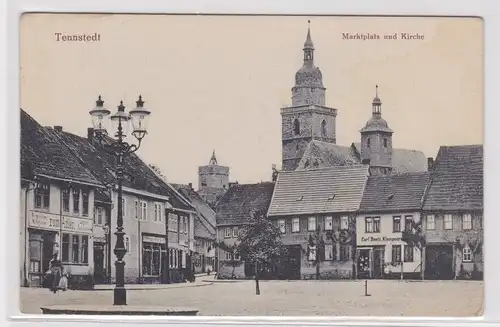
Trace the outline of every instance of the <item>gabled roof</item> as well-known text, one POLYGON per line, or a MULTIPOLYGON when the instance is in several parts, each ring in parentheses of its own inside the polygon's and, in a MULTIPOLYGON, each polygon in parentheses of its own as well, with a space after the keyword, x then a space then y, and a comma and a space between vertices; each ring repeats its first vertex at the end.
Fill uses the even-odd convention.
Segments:
MULTIPOLYGON (((175 189, 182 195, 191 202, 192 205, 196 208, 198 212, 202 217, 205 222, 201 223, 208 224, 206 227, 211 233, 215 233, 216 220, 215 216, 216 216, 215 212, 201 197, 190 185, 180 184, 173 184, 169 184, 175 189)), ((196 236, 196 229, 195 234, 196 236)))
POLYGON ((54 131, 46 129, 36 122, 31 116, 21 109, 20 113, 21 133, 21 176, 24 178, 31 178, 35 175, 44 175, 65 180, 85 183, 98 186, 102 186, 98 179, 94 177, 92 173, 59 141, 54 131))
POLYGON ((216 208, 216 216, 217 226, 232 225, 239 225, 247 223, 251 220, 250 214, 252 209, 258 212, 266 213, 269 207, 273 193, 274 187, 274 182, 262 182, 255 184, 235 184, 231 186, 218 202, 216 208))
POLYGON ((296 170, 327 167, 342 166, 349 166, 359 164, 360 160, 353 148, 346 146, 342 146, 327 142, 314 140, 309 142, 300 161, 296 170))
MULTIPOLYGON (((99 146, 90 141, 86 138, 63 131, 56 131, 50 128, 45 128, 56 136, 60 143, 65 145, 70 152, 72 157, 76 158, 91 171, 93 175, 97 177, 104 183, 111 183, 115 181, 115 164, 116 160, 114 156, 99 146)), ((191 206, 178 196, 170 186, 155 174, 150 167, 135 154, 130 154, 124 161, 125 177, 123 182, 123 186, 137 190, 145 191, 150 193, 169 197, 172 206, 178 209, 192 210, 191 206)))
POLYGON ((367 213, 388 212, 399 212, 404 211, 421 210, 422 204, 423 196, 430 179, 430 175, 427 171, 422 173, 413 173, 382 176, 369 176, 366 187, 364 192, 359 211, 367 213))
POLYGON ((212 231, 210 231, 206 224, 206 223, 203 222, 199 216, 196 216, 194 220, 194 237, 197 238, 197 237, 202 238, 213 240, 215 240, 216 236, 215 229, 212 231))
MULTIPOLYGON (((408 149, 392 148, 392 159, 393 173, 396 174, 408 173, 419 172, 423 172, 427 171, 427 159, 424 153, 420 151, 408 149)), ((359 156, 361 149, 361 144, 356 142, 352 144, 359 156)))
POLYGON ((441 146, 436 159, 432 173, 430 186, 424 200, 424 210, 482 210, 484 198, 483 193, 483 145, 463 145, 461 146, 441 146))
POLYGON ((336 167, 297 171, 283 171, 279 173, 276 184, 274 193, 268 213, 269 216, 333 213, 353 212, 359 209, 369 172, 369 165, 356 165, 354 166, 342 166, 336 167))

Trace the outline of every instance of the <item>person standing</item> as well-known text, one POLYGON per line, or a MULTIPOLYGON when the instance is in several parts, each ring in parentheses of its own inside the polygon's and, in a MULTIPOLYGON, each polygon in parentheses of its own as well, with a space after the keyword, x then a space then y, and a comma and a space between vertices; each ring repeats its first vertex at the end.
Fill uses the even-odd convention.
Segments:
POLYGON ((51 286, 50 290, 55 294, 57 291, 59 287, 59 283, 62 276, 63 271, 63 267, 62 263, 58 258, 58 253, 54 253, 53 257, 49 264, 49 266, 51 277, 51 286))

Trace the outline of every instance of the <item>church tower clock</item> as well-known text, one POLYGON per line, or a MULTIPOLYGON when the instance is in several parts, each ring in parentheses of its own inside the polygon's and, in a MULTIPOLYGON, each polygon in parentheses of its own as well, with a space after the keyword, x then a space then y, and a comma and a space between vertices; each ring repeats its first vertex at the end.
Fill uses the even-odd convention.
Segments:
POLYGON ((311 32, 309 26, 303 49, 303 66, 295 73, 295 84, 292 90, 292 105, 281 109, 282 125, 282 170, 295 170, 303 155, 306 147, 311 140, 318 140, 336 144, 336 121, 337 109, 332 108, 325 106, 325 93, 326 89, 323 84, 322 74, 319 68, 314 65, 314 45, 312 41, 311 32))

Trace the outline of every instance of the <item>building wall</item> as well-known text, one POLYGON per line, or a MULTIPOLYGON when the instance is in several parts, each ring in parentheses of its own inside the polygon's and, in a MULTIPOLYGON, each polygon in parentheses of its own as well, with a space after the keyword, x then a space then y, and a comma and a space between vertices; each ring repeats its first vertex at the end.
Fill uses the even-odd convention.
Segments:
POLYGON ((383 133, 372 132, 368 133, 361 133, 361 156, 362 160, 366 159, 370 159, 370 166, 375 166, 392 167, 392 136, 387 133, 383 133), (387 147, 384 147, 383 140, 387 138, 387 147), (368 139, 370 139, 370 147, 368 147, 367 142, 368 139))
POLYGON ((216 165, 209 165, 205 166, 199 166, 199 185, 198 189, 205 187, 209 187, 223 189, 227 189, 229 184, 229 167, 216 165))
MULTIPOLYGON (((125 279, 127 283, 135 283, 144 282, 144 279, 160 279, 160 275, 149 276, 144 274, 143 265, 143 251, 144 243, 152 243, 164 246, 165 242, 166 219, 165 212, 166 199, 154 198, 150 195, 140 195, 128 192, 124 192, 124 213, 123 224, 126 235, 126 247, 128 251, 124 257, 125 265, 125 279), (142 210, 136 214, 135 204, 136 200, 139 203, 146 203, 146 216, 142 219, 142 210), (155 221, 155 204, 161 205, 161 220, 155 221)), ((193 233, 192 224, 193 226, 192 217, 189 213, 186 213, 188 224, 186 232, 179 231, 178 218, 171 215, 168 225, 169 229, 168 236, 168 246, 169 250, 182 251, 182 262, 176 267, 172 267, 172 262, 169 263, 172 270, 179 269, 186 266, 186 256, 189 252, 193 233)), ((111 211, 111 226, 112 224, 111 243, 113 249, 116 242, 116 234, 115 236, 117 217, 117 193, 114 191, 112 196, 114 205, 111 211)), ((114 280, 116 273, 114 263, 111 268, 112 279, 114 280)), ((113 261, 116 259, 113 254, 113 261)))
POLYGON ((361 214, 357 216, 356 221, 356 242, 358 250, 363 249, 377 247, 385 247, 384 256, 385 274, 400 274, 403 267, 403 273, 417 273, 421 272, 421 253, 418 248, 414 248, 413 255, 413 261, 409 262, 404 262, 404 255, 407 244, 401 240, 402 236, 402 232, 395 232, 393 226, 393 217, 400 217, 400 231, 404 230, 405 226, 405 217, 411 217, 416 222, 420 222, 421 216, 419 210, 414 212, 371 214, 361 214), (376 217, 380 218, 380 232, 367 232, 366 227, 366 218, 373 218, 376 217), (395 246, 401 246, 401 255, 403 259, 403 266, 393 264, 392 249, 393 244, 395 246))
POLYGON ((423 229, 425 234, 428 246, 443 244, 453 246, 453 269, 455 276, 460 277, 461 266, 466 273, 472 273, 475 268, 480 272, 484 272, 484 240, 483 217, 483 212, 479 211, 459 212, 455 211, 445 212, 433 212, 429 211, 424 213, 423 229), (473 253, 471 261, 463 261, 463 248, 467 246, 472 247, 476 246, 478 243, 477 250, 473 253), (472 223, 471 229, 464 229, 463 222, 463 218, 464 214, 470 214, 472 223), (444 222, 446 213, 452 216, 452 229, 445 229, 444 222), (434 229, 430 229, 429 216, 434 216, 434 229))
POLYGON ((215 264, 215 251, 214 240, 198 237, 195 236, 195 249, 197 260, 195 267, 195 272, 197 273, 208 272, 206 271, 214 272, 215 264))
MULTIPOLYGON (((62 190, 59 181, 47 181, 50 189, 49 202, 49 207, 35 208, 35 194, 32 184, 28 186, 24 185, 21 190, 20 231, 21 240, 20 244, 21 250, 21 280, 24 285, 26 280, 31 285, 30 271, 38 270, 40 274, 44 261, 38 261, 37 257, 43 256, 42 238, 37 237, 40 233, 51 232, 53 244, 53 253, 57 252, 64 265, 65 271, 74 276, 91 276, 93 272, 93 236, 94 189, 88 188, 88 213, 83 215, 82 188, 75 183, 75 187, 80 193, 79 207, 76 213, 73 207, 73 195, 70 191, 69 200, 69 211, 63 211, 61 197, 62 190), (74 263, 61 257, 63 235, 69 235, 70 243, 73 235, 78 236, 79 243, 83 241, 82 235, 87 237, 87 263, 74 263), (28 241, 31 236, 33 241, 28 241), (36 237, 40 241, 35 241, 36 237)), ((79 252, 79 261, 84 252, 79 252)), ((72 255, 69 247, 68 258, 72 255)))
MULTIPOLYGON (((237 279, 245 278, 244 263, 245 262, 237 260, 232 260, 229 252, 225 251, 218 246, 216 250, 217 254, 218 265, 217 278, 222 279, 227 279, 233 277, 237 279)), ((232 246, 236 243, 237 239, 238 232, 241 227, 239 226, 222 226, 217 228, 217 243, 224 242, 224 244, 228 246, 232 246), (228 237, 226 231, 231 231, 228 237)))
POLYGON ((308 226, 310 217, 316 217, 316 226, 319 225, 320 233, 320 237, 324 240, 325 244, 332 244, 333 256, 332 260, 325 260, 320 263, 320 278, 327 279, 350 278, 352 275, 352 253, 353 249, 351 236, 352 232, 354 216, 351 214, 334 214, 330 215, 302 216, 278 218, 273 217, 279 227, 280 221, 285 221, 285 232, 280 236, 285 246, 296 245, 301 245, 301 261, 300 274, 302 279, 313 279, 316 275, 316 267, 313 261, 309 260, 308 255, 308 241, 310 235, 316 235, 315 231, 309 230, 308 226), (348 226, 351 230, 341 231, 341 216, 347 217, 348 221, 348 226), (325 217, 332 217, 332 231, 325 231, 325 217), (298 218, 300 227, 299 231, 292 231, 293 220, 298 218), (331 232, 337 241, 333 240, 326 236, 331 232))

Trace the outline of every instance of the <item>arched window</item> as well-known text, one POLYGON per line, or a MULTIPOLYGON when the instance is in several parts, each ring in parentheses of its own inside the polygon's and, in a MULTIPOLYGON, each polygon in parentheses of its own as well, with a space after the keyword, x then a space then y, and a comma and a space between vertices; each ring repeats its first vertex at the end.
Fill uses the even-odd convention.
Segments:
POLYGON ((371 139, 369 138, 367 138, 366 145, 369 149, 371 145, 371 139))
POLYGON ((387 148, 388 146, 388 139, 386 138, 383 139, 383 144, 384 148, 387 148))
POLYGON ((300 123, 298 119, 296 119, 298 118, 294 119, 293 126, 294 133, 295 135, 299 135, 300 133, 300 123))
POLYGON ((322 137, 326 137, 327 136, 327 132, 326 125, 327 125, 326 120, 323 120, 321 124, 321 131, 322 137))

